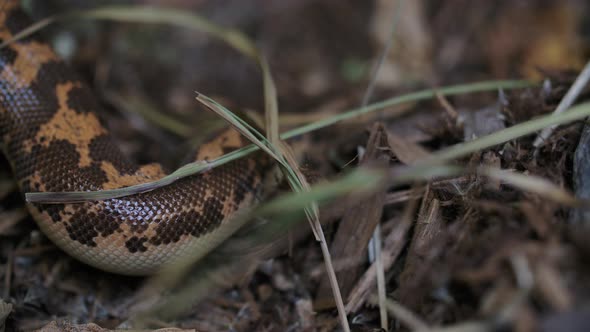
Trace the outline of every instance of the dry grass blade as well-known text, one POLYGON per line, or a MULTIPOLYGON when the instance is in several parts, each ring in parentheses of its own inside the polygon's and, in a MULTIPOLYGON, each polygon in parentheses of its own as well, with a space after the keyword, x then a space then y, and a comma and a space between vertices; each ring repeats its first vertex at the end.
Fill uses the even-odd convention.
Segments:
POLYGON ((578 199, 566 190, 543 178, 531 175, 527 175, 511 171, 487 167, 479 167, 478 173, 500 181, 522 190, 531 192, 555 202, 568 206, 580 206, 587 205, 589 202, 578 199))
MULTIPOLYGON (((269 142, 259 133, 253 128, 229 111, 209 98, 199 94, 197 100, 222 117, 249 139, 262 150, 266 152, 279 162, 283 170, 290 185, 295 192, 309 192, 309 185, 303 175, 299 170, 295 159, 289 151, 289 149, 281 141, 277 141, 278 147, 269 142)), ((316 202, 311 202, 305 209, 306 214, 317 241, 319 241, 322 252, 328 272, 330 283, 337 306, 339 310, 339 315, 344 331, 349 331, 347 319, 345 314, 344 307, 338 284, 334 270, 332 266, 331 258, 319 220, 319 210, 316 202)), ((270 126, 278 127, 278 121, 274 121, 270 126)))
MULTIPOLYGON (((195 99, 222 117, 257 146, 278 161, 289 184, 295 192, 309 192, 309 185, 304 176, 299 170, 296 160, 287 145, 281 142, 278 136, 278 117, 271 116, 266 118, 271 122, 266 123, 268 128, 273 127, 277 133, 276 143, 274 143, 263 136, 241 119, 222 106, 204 95, 200 95, 195 99)), ((319 210, 316 202, 312 202, 304 208, 306 214, 317 241, 319 241, 324 259, 328 272, 331 287, 338 309, 340 320, 344 331, 349 331, 348 323, 344 309, 344 305, 342 299, 334 270, 332 266, 331 258, 319 220, 319 210)), ((273 112, 267 109, 267 114, 273 112)))
MULTIPOLYGON (((291 148, 284 142, 280 141, 279 145, 284 156, 286 161, 294 171, 301 186, 301 190, 298 192, 309 192, 311 188, 307 180, 303 174, 300 170, 293 152, 291 148)), ((306 211, 308 220, 309 220, 312 231, 316 240, 319 241, 320 237, 319 233, 322 232, 321 225, 319 221, 319 209, 316 203, 312 203, 306 211)))
POLYGON ((268 63, 263 56, 258 56, 258 62, 262 71, 265 106, 266 130, 266 136, 271 143, 276 146, 279 146, 280 137, 279 132, 279 122, 278 107, 276 87, 273 80, 268 63))
MULTIPOLYGON (((201 94, 196 97, 198 101, 227 121, 257 146, 278 161, 285 172, 287 180, 295 192, 302 192, 309 191, 309 185, 303 174, 298 169, 297 163, 289 149, 279 140, 279 147, 275 146, 253 128, 246 123, 230 111, 204 95, 201 94)), ((320 240, 321 227, 319 223, 319 211, 316 204, 312 202, 306 209, 306 213, 310 222, 311 227, 317 240, 320 240)), ((277 125, 275 121, 274 125, 277 125)))
MULTIPOLYGON (((202 95, 197 96, 197 100, 222 117, 257 146, 278 161, 288 183, 295 192, 309 192, 310 188, 308 182, 300 171, 296 160, 288 146, 280 140, 279 133, 278 107, 276 97, 276 89, 267 63, 262 56, 256 56, 263 73, 267 138, 263 136, 241 119, 209 98, 202 95)), ((304 209, 315 237, 320 243, 331 286, 337 307, 342 327, 345 332, 350 330, 344 309, 342 298, 329 252, 319 219, 319 210, 316 202, 312 202, 304 209)))
MULTIPOLYGON (((292 189, 296 192, 308 193, 310 189, 309 183, 300 170, 296 159, 292 151, 287 144, 281 141, 279 134, 279 125, 278 106, 275 86, 266 60, 262 56, 258 56, 258 61, 263 72, 263 76, 265 103, 265 111, 267 138, 274 149, 283 160, 282 169, 292 189)), ((319 219, 319 210, 317 202, 312 202, 304 208, 304 210, 316 240, 319 241, 334 297, 337 305, 339 319, 342 327, 345 332, 350 331, 339 286, 333 266, 331 257, 319 219)))
POLYGON ((319 233, 320 238, 319 240, 326 267, 327 272, 330 282, 337 307, 340 321, 344 331, 349 332, 350 331, 341 293, 339 289, 336 277, 335 272, 327 245, 325 237, 323 232, 319 233))
POLYGON ((489 167, 483 166, 472 169, 466 167, 445 165, 420 168, 420 172, 415 170, 408 172, 402 176, 397 176, 394 170, 393 181, 396 184, 409 183, 422 180, 430 180, 434 177, 449 177, 463 175, 473 173, 489 177, 500 181, 522 190, 531 192, 555 202, 568 206, 576 207, 588 204, 589 202, 575 198, 571 193, 543 178, 532 175, 527 175, 516 172, 489 167))
MULTIPOLYGON (((298 169, 297 163, 289 148, 281 142, 276 146, 270 142, 260 133, 240 118, 224 107, 213 100, 199 93, 196 99, 201 103, 224 119, 252 142, 259 148, 274 158, 281 166, 289 183, 295 192, 309 191, 309 186, 304 176, 298 169)), ((319 220, 317 205, 311 204, 306 211, 307 214, 317 239, 319 239, 317 225, 312 220, 319 220)))
POLYGON ((271 156, 280 163, 283 163, 283 159, 278 155, 266 141, 265 137, 254 128, 252 127, 239 117, 234 114, 230 111, 210 98, 197 92, 196 100, 221 117, 260 149, 271 156))
MULTIPOLYGON (((387 298, 385 305, 387 310, 396 318, 403 324, 411 330, 416 331, 429 331, 430 329, 426 323, 424 322, 415 314, 395 301, 387 298)), ((369 301, 374 304, 378 303, 378 299, 377 296, 372 296, 369 301)))

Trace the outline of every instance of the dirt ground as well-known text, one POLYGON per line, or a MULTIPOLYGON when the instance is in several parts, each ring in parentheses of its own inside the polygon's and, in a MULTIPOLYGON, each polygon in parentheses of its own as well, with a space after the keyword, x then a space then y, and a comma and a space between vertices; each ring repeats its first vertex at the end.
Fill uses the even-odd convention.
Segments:
MULTIPOLYGON (((536 83, 529 88, 462 94, 406 103, 338 123, 291 140, 311 183, 324 184, 351 170, 378 165, 382 170, 407 165, 436 151, 498 131, 552 112, 582 69, 590 53, 590 4, 583 0, 554 1, 382 0, 365 1, 345 0, 225 0, 158 0, 106 1, 55 0, 25 2, 27 12, 36 20, 58 13, 116 3, 170 7, 199 14, 216 24, 246 33, 269 62, 277 90, 282 131, 359 107, 371 82, 374 88, 369 104, 419 90, 487 80, 524 79, 536 83), (384 49, 391 42, 374 78, 373 74, 384 49)), ((389 186, 361 196, 342 196, 321 207, 320 214, 352 331, 381 331, 380 310, 376 302, 376 273, 366 249, 376 225, 380 224, 389 331, 586 331, 590 323, 590 227, 582 221, 571 221, 572 206, 538 191, 516 188, 499 179, 468 172, 410 184, 389 186)), ((255 62, 205 33, 168 26, 75 19, 51 25, 40 32, 92 86, 106 110, 101 116, 128 157, 142 163, 157 161, 173 170, 205 136, 224 125, 222 120, 195 104, 195 89, 232 109, 260 119, 264 108, 262 77, 255 62), (164 126, 160 113, 183 126, 164 126)), ((117 276, 88 267, 59 250, 41 233, 28 213, 7 161, 0 156, 0 318, 5 317, 6 331, 89 331, 135 327, 132 316, 146 278, 117 276)), ((207 296, 176 316, 148 320, 146 329, 173 328, 203 331, 342 331, 321 252, 304 219, 282 250, 232 278, 208 286, 207 296)), ((559 126, 538 150, 533 146, 534 134, 489 147, 452 162, 470 168, 493 167, 547 180, 564 192, 574 193, 574 155, 585 123, 580 121, 559 126)), ((581 103, 589 98, 588 88, 576 100, 581 103)))

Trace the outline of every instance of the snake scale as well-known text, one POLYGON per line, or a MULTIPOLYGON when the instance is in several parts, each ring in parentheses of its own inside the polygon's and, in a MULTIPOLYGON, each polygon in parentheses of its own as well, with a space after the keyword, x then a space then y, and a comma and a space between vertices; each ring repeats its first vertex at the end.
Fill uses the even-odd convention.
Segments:
MULTIPOLYGON (((145 275, 155 273, 165 264, 175 259, 211 250, 227 237, 222 230, 229 220, 244 208, 253 204, 265 185, 265 179, 272 165, 269 159, 254 155, 227 164, 204 173, 181 179, 170 185, 144 193, 120 198, 80 203, 54 204, 27 204, 28 209, 42 231, 60 248, 77 259, 102 270, 129 275, 145 275)), ((152 181, 167 175, 162 166, 154 163, 140 166, 128 161, 98 117, 101 109, 91 90, 54 52, 49 45, 35 37, 12 43, 0 50, 0 128, 2 149, 12 168, 22 192, 92 191, 118 188, 152 181)), ((234 130, 225 129, 201 145, 191 156, 193 160, 210 160, 250 143, 234 130)), ((17 1, 0 1, 0 40, 10 40, 15 34, 30 25, 30 20, 20 9, 17 1)))

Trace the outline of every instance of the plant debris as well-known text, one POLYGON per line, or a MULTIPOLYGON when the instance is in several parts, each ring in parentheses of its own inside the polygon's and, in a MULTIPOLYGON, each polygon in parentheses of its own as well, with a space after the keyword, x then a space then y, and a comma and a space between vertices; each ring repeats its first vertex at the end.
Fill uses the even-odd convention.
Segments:
MULTIPOLYGON (((387 311, 389 331, 584 331, 590 321, 590 229, 588 222, 590 129, 582 120, 561 125, 537 148, 534 135, 527 135, 459 157, 428 169, 439 175, 397 186, 390 177, 375 192, 342 196, 320 207, 320 216, 352 331, 380 331, 382 311, 387 311), (379 223, 381 238, 380 262, 372 254, 370 239, 379 223), (377 300, 377 276, 383 273, 386 302, 377 300), (447 166, 460 171, 443 173, 447 166)), ((403 1, 391 49, 377 72, 372 101, 384 100, 419 90, 507 77, 537 79, 538 85, 520 89, 448 95, 441 94, 352 118, 288 140, 300 158, 303 172, 311 183, 322 185, 353 169, 377 167, 397 176, 399 169, 411 169, 443 150, 553 113, 590 56, 588 1, 403 1)), ((0 167, 0 331, 106 331, 141 327, 149 331, 335 331, 341 330, 320 248, 306 222, 280 238, 271 258, 244 260, 208 289, 206 299, 188 305, 188 310, 167 320, 152 315, 139 327, 134 312, 150 301, 138 300, 148 279, 115 275, 90 268, 70 258, 46 239, 26 212, 24 200, 13 180, 9 163, 3 158, 0 167)), ((101 116, 126 154, 140 162, 161 161, 170 168, 224 122, 194 102, 195 89, 227 108, 263 120, 263 81, 256 62, 208 35, 166 26, 76 20, 48 27, 43 33, 93 87, 107 109, 101 116)), ((259 48, 274 78, 278 100, 280 133, 318 120, 334 118, 360 104, 381 50, 389 42, 396 1, 245 1, 135 0, 135 5, 168 6, 199 14, 217 25, 245 33, 259 48)), ((37 19, 69 10, 105 5, 110 1, 29 1, 28 12, 37 19)), ((589 101, 590 87, 580 89, 577 104, 589 101)))

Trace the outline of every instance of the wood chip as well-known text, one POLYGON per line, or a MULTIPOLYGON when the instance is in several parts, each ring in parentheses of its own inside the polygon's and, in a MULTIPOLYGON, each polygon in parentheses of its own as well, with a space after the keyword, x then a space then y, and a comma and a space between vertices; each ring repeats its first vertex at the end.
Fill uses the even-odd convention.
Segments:
MULTIPOLYGON (((349 208, 340 224, 330 248, 334 261, 349 260, 353 262, 364 262, 369 241, 377 224, 380 222, 386 195, 384 191, 380 191, 362 200, 349 208)), ((377 123, 373 128, 367 144, 366 152, 362 159, 361 164, 372 162, 383 156, 383 148, 387 143, 385 129, 377 123)), ((344 270, 338 271, 337 277, 343 297, 347 296, 358 277, 362 272, 362 264, 355 264, 344 270)), ((333 302, 328 280, 325 276, 320 283, 313 308, 319 310, 333 307, 333 302)))

